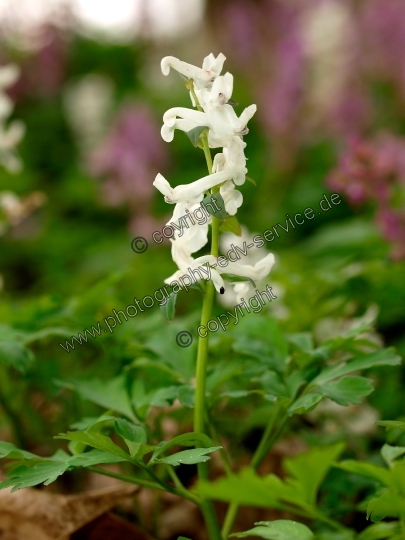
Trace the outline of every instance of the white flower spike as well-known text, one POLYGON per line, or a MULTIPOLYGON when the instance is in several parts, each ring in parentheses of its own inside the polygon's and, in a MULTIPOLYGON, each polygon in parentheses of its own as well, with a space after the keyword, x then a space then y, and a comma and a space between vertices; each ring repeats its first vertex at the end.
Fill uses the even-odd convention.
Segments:
MULTIPOLYGON (((168 181, 159 173, 152 184, 164 195, 166 203, 176 204, 172 219, 168 225, 176 229, 171 240, 172 244, 172 256, 179 269, 164 283, 178 281, 190 271, 206 265, 207 278, 203 271, 199 279, 211 279, 218 292, 224 294, 225 286, 221 273, 228 273, 254 280, 259 281, 268 275, 274 263, 274 257, 271 253, 254 265, 244 264, 230 261, 225 270, 218 266, 216 257, 209 255, 195 259, 191 256, 208 243, 208 225, 214 218, 210 218, 202 224, 196 223, 186 225, 185 213, 191 213, 213 187, 222 199, 228 216, 234 216, 243 202, 243 194, 234 187, 243 184, 247 175, 244 135, 248 133, 247 123, 256 112, 256 105, 250 105, 238 117, 233 107, 228 104, 233 92, 233 76, 229 73, 221 74, 225 58, 222 53, 215 57, 212 53, 204 59, 202 69, 170 56, 163 58, 161 65, 163 75, 169 75, 171 67, 188 79, 187 88, 189 89, 192 103, 198 110, 184 107, 173 107, 164 114, 161 132, 162 138, 168 142, 173 140, 175 130, 189 132, 196 128, 207 128, 208 136, 200 139, 205 147, 218 148, 222 147, 222 151, 215 155, 212 165, 212 173, 191 183, 172 188, 168 181)), ((240 296, 250 287, 244 283, 238 283, 233 286, 240 296)))

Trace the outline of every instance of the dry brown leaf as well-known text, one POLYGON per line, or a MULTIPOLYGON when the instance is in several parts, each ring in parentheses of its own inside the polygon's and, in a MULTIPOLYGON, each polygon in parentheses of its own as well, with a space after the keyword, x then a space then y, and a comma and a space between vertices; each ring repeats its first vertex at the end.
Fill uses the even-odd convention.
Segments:
POLYGON ((14 493, 6 489, 0 492, 0 540, 67 540, 71 534, 116 506, 125 499, 131 496, 140 489, 136 486, 117 485, 113 487, 68 496, 50 493, 45 491, 27 488, 14 493))

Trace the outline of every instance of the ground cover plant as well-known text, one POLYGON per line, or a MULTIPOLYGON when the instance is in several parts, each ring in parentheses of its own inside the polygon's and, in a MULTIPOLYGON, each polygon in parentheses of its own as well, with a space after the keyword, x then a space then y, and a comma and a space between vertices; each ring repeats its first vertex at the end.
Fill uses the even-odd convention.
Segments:
MULTIPOLYGON (((295 515, 297 520, 283 519, 257 522, 252 530, 234 533, 237 537, 258 536, 265 538, 355 538, 355 532, 334 518, 334 508, 318 505, 318 491, 330 468, 334 466, 382 480, 384 475, 355 461, 335 462, 344 450, 342 442, 314 447, 307 452, 285 460, 283 466, 287 476, 282 478, 274 474, 259 476, 256 471, 285 429, 299 416, 314 410, 326 398, 342 406, 358 404, 373 391, 373 380, 363 376, 364 371, 380 366, 399 366, 400 358, 392 348, 381 348, 368 334, 372 328, 368 320, 341 335, 316 344, 310 332, 283 333, 271 315, 258 315, 264 303, 278 300, 268 285, 264 291, 258 291, 259 283, 266 279, 275 261, 270 252, 253 265, 240 263, 237 259, 220 255, 220 232, 242 236, 242 230, 236 215, 244 197, 237 188, 248 180, 243 136, 248 133, 247 122, 257 110, 253 104, 237 116, 232 99, 233 79, 231 74, 220 75, 225 57, 209 54, 200 69, 170 56, 162 59, 162 71, 166 76, 173 68, 184 78, 194 108, 171 108, 163 116, 162 137, 170 142, 176 129, 185 131, 194 146, 203 150, 209 174, 198 180, 173 188, 159 172, 154 183, 169 204, 176 204, 173 216, 162 232, 171 238, 172 257, 179 269, 165 281, 173 290, 160 298, 162 315, 169 321, 174 320, 177 295, 194 287, 202 296, 202 315, 197 331, 198 339, 196 363, 183 349, 191 344, 193 333, 179 331, 176 341, 177 351, 171 350, 163 338, 160 354, 153 345, 162 329, 156 328, 151 343, 144 342, 142 351, 122 374, 103 382, 95 380, 60 382, 62 386, 70 386, 85 398, 105 408, 100 416, 82 418, 72 425, 73 429, 54 438, 69 441, 67 450, 58 449, 51 457, 41 457, 7 442, 0 443, 1 457, 8 460, 11 467, 0 487, 13 487, 13 491, 43 483, 49 485, 65 472, 83 468, 137 485, 174 494, 196 504, 202 512, 209 539, 229 538, 241 504, 275 509, 295 515), (264 428, 249 464, 238 471, 233 470, 231 456, 259 411, 264 428), (230 310, 212 319, 215 289, 222 296, 228 288, 233 289, 236 300, 234 320, 230 329, 230 310), (192 420, 193 429, 166 440, 162 437, 165 414, 173 414, 185 424, 192 420), (188 488, 176 472, 178 468, 197 465, 198 482, 188 488), (220 457, 225 475, 214 482, 210 481, 209 462, 215 452, 220 457), (227 501, 228 507, 221 524, 212 500, 227 501), (208 242, 209 225, 211 229, 211 254, 193 258, 208 242), (209 360, 209 333, 221 329, 224 333, 217 337, 209 360), (112 472, 101 465, 124 463, 121 472, 112 472), (195 221, 196 211, 208 213, 204 222, 195 221), (164 412, 176 399, 180 406, 173 411, 164 412), (212 160, 211 148, 223 147, 212 160)), ((50 327, 36 333, 6 331, 2 346, 8 361, 21 370, 27 367, 31 354, 29 343, 54 335, 66 337, 70 332, 62 327, 50 327)), ((370 502, 368 512, 378 520, 390 515, 403 519, 401 492, 387 490, 380 498, 370 502), (388 497, 395 497, 395 504, 390 505, 388 497)), ((384 528, 373 526, 360 533, 359 538, 401 537, 401 526, 391 523, 384 528)), ((394 459, 404 453, 402 448, 385 445, 383 455, 390 467, 396 466, 394 459)), ((397 490, 388 479, 384 483, 391 489, 397 490)))
MULTIPOLYGON (((402 380, 404 303, 403 198, 402 81, 370 55, 368 65, 356 64, 357 74, 368 81, 355 91, 368 93, 368 129, 355 116, 339 114, 347 132, 312 87, 321 75, 321 49, 300 44, 310 26, 313 37, 333 7, 334 20, 353 21, 389 38, 377 23, 379 4, 376 0, 345 15, 334 2, 320 2, 318 7, 285 5, 277 1, 240 3, 228 1, 220 7, 208 2, 206 17, 213 31, 224 20, 216 39, 226 53, 207 54, 199 64, 184 62, 195 55, 183 47, 178 59, 166 45, 114 45, 88 36, 71 34, 69 43, 60 28, 47 28, 44 50, 28 52, 4 45, 5 65, 0 68, 0 161, 0 529, 19 538, 30 526, 40 540, 55 538, 104 538, 113 522, 119 537, 203 540, 254 537, 276 540, 405 540, 404 439, 402 380), (41 95, 31 71, 52 53, 61 71, 52 70, 41 95), (240 19, 255 39, 256 58, 245 34, 233 35, 240 19), (260 21, 271 21, 272 39, 260 21)), ((350 67, 333 97, 336 107, 355 78, 350 67)), ((363 59, 363 37, 349 32, 349 43, 363 59)), ((401 6, 392 0, 391 9, 398 15, 401 6)))

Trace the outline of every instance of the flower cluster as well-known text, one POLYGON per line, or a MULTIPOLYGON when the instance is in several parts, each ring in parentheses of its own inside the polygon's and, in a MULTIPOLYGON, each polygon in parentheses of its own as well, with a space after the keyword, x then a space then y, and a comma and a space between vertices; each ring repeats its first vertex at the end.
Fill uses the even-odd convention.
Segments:
POLYGON ((385 238, 392 246, 392 258, 397 259, 405 259, 405 214, 403 206, 405 195, 405 140, 386 133, 379 133, 374 140, 368 141, 353 138, 350 148, 341 157, 337 168, 330 173, 327 181, 330 188, 345 194, 350 204, 354 206, 358 206, 371 202, 376 208, 375 220, 385 238))
POLYGON ((15 83, 19 76, 19 68, 15 65, 10 64, 5 66, 0 67, 0 162, 5 168, 11 172, 18 172, 21 167, 21 163, 19 159, 15 154, 15 148, 22 138, 24 133, 24 125, 19 121, 13 121, 7 127, 6 122, 13 109, 13 102, 4 91, 15 83))
MULTIPOLYGON (((191 65, 171 56, 163 58, 161 65, 163 75, 168 75, 172 67, 182 75, 190 92, 191 102, 196 109, 177 107, 168 110, 163 117, 162 138, 168 142, 172 141, 176 129, 189 133, 204 134, 209 148, 223 148, 215 155, 210 174, 189 184, 173 187, 161 174, 157 175, 153 185, 163 194, 167 203, 176 205, 171 222, 176 224, 179 219, 195 209, 212 188, 218 193, 228 216, 234 216, 244 200, 241 192, 236 188, 245 182, 247 170, 244 150, 246 145, 242 137, 248 133, 247 124, 256 111, 256 105, 249 105, 238 118, 231 101, 233 87, 233 76, 229 73, 221 74, 225 58, 222 53, 215 57, 212 53, 204 59, 202 68, 191 65)), ((169 284, 180 277, 189 269, 194 269, 207 263, 212 266, 211 278, 217 291, 223 294, 225 290, 224 281, 221 274, 225 273, 253 280, 260 279, 268 275, 274 262, 274 257, 271 253, 253 266, 229 261, 225 268, 219 267, 215 255, 206 255, 195 259, 191 256, 208 243, 208 228, 210 221, 203 225, 191 222, 181 234, 174 234, 172 240, 172 256, 179 270, 164 281, 169 284)), ((235 284, 239 295, 245 289, 243 282, 235 284)))

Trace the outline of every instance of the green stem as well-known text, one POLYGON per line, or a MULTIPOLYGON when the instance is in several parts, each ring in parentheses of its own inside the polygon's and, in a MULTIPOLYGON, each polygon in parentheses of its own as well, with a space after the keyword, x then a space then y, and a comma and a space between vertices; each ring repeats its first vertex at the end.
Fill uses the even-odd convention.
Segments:
MULTIPOLYGON (((263 434, 259 444, 252 458, 251 465, 256 470, 270 449, 282 432, 286 424, 288 418, 286 415, 279 425, 279 426, 271 438, 270 435, 276 422, 279 408, 277 407, 268 424, 263 434)), ((231 503, 228 508, 223 525, 221 533, 222 539, 226 540, 231 533, 240 505, 237 503, 231 503)))
POLYGON ((159 482, 154 482, 146 479, 133 476, 123 475, 99 468, 97 467, 91 466, 86 468, 87 469, 98 474, 118 479, 123 481, 159 491, 165 492, 168 491, 183 498, 191 501, 198 505, 202 504, 201 503, 200 499, 196 496, 184 489, 179 489, 165 484, 163 485, 159 482))
MULTIPOLYGON (((205 338, 199 337, 198 343, 196 369, 196 383, 195 398, 194 421, 194 431, 198 433, 205 433, 205 404, 206 382, 206 372, 207 364, 209 339, 208 334, 205 338)), ((213 504, 209 499, 203 499, 200 506, 202 511, 207 528, 210 540, 221 540, 220 528, 213 504)), ((201 320, 201 325, 206 326, 211 317, 215 291, 214 285, 212 281, 208 281, 206 287, 203 302, 201 320)), ((217 257, 219 250, 219 221, 214 217, 212 217, 212 233, 211 254, 217 257)), ((212 159, 209 147, 207 131, 202 135, 203 149, 207 164, 209 174, 212 174, 212 159)), ((200 480, 209 480, 208 470, 205 463, 198 463, 198 476, 200 480)), ((202 110, 194 90, 193 83, 191 83, 190 88, 198 110, 202 110)))
MULTIPOLYGON (((221 447, 219 451, 224 468, 227 475, 232 475, 233 471, 232 470, 230 461, 227 454, 225 450, 221 447)), ((211 437, 214 442, 215 446, 221 446, 221 442, 215 427, 208 417, 207 421, 209 428, 211 437)))
POLYGON ((281 434, 284 429, 288 419, 287 415, 284 416, 273 436, 269 438, 274 426, 276 419, 276 413, 269 423, 265 431, 252 459, 251 466, 255 469, 257 469, 273 445, 281 434))

